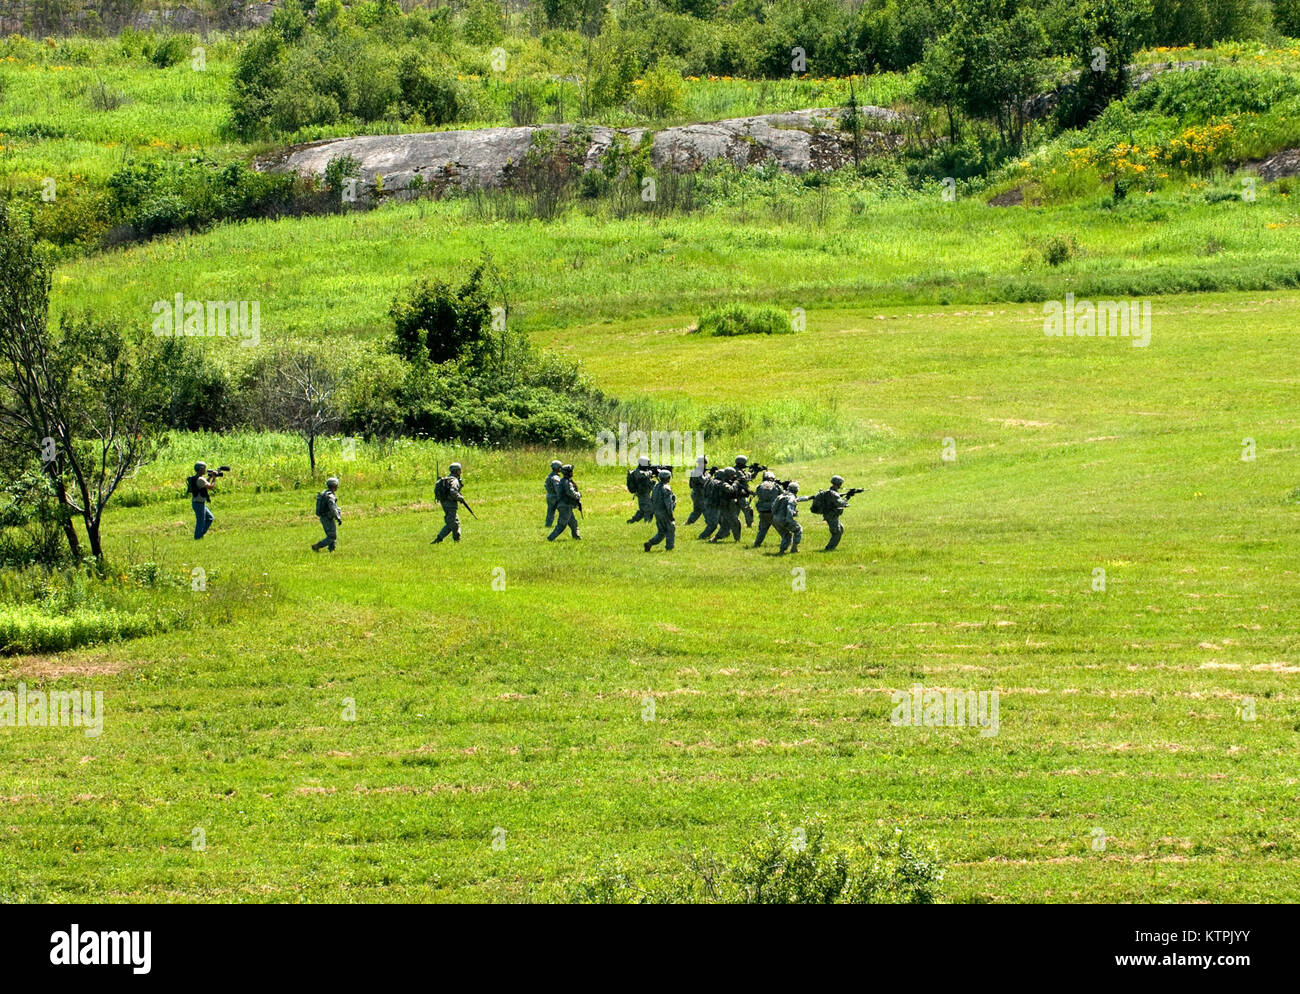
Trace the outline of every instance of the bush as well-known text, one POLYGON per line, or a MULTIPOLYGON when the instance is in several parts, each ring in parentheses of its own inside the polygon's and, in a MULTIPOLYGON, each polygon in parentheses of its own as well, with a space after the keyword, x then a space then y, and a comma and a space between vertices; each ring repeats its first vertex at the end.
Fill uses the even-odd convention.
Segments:
POLYGON ((1072 258, 1075 253, 1076 245, 1072 236, 1064 235, 1052 235, 1045 240, 1042 251, 1045 262, 1052 267, 1057 267, 1072 258))
POLYGON ((395 323, 395 351, 409 361, 448 362, 484 340, 491 315, 491 308, 483 285, 485 272, 479 266, 458 289, 443 281, 419 280, 395 300, 389 312, 395 323))
POLYGON ((1128 103, 1137 111, 1155 111, 1164 116, 1176 118, 1181 125, 1202 124, 1234 113, 1263 113, 1285 99, 1300 95, 1300 79, 1282 70, 1238 65, 1211 65, 1194 72, 1169 72, 1161 74, 1134 93, 1128 103))
POLYGON ((46 475, 31 470, 6 481, 0 489, 0 565, 9 570, 31 565, 46 567, 65 565, 68 554, 62 528, 68 512, 62 508, 46 475))
POLYGON ((683 107, 685 90, 682 76, 681 63, 677 60, 663 59, 634 86, 634 110, 652 119, 660 119, 681 113, 683 107))
POLYGON ((96 245, 108 229, 110 223, 108 198, 101 192, 92 192, 65 184, 51 202, 40 202, 33 205, 32 228, 35 237, 61 247, 68 246, 90 247, 96 245))
POLYGON ((138 236, 149 237, 176 230, 201 230, 218 221, 273 216, 289 204, 293 195, 293 177, 285 174, 257 173, 238 162, 217 169, 210 163, 195 159, 156 159, 124 166, 108 178, 108 212, 112 222, 128 224, 138 236))
POLYGON ((790 316, 773 305, 750 305, 734 302, 707 310, 699 319, 697 330, 702 335, 727 337, 751 334, 791 334, 794 330, 790 316))
POLYGON ((430 124, 438 126, 454 123, 462 118, 464 100, 452 73, 445 70, 435 70, 417 51, 409 51, 401 57, 397 77, 403 115, 409 118, 417 114, 430 124))
POLYGON ((706 852, 689 858, 687 872, 667 881, 639 881, 618 864, 577 885, 571 897, 579 903, 826 904, 931 904, 936 900, 943 877, 942 864, 926 847, 915 846, 900 828, 873 843, 855 843, 840 848, 827 841, 823 823, 815 821, 805 826, 770 826, 727 861, 706 852))
POLYGON ((162 630, 164 626, 153 616, 145 612, 125 613, 110 609, 78 609, 51 617, 37 605, 16 606, 0 605, 0 654, 32 653, 67 650, 94 643, 142 636, 162 630))
POLYGON ((505 37, 505 16, 501 5, 495 0, 470 0, 464 15, 462 31, 465 40, 471 44, 483 46, 496 44, 505 37))
POLYGON ((198 41, 192 34, 173 34, 167 36, 155 45, 149 57, 153 65, 159 68, 169 68, 176 65, 189 58, 198 41))

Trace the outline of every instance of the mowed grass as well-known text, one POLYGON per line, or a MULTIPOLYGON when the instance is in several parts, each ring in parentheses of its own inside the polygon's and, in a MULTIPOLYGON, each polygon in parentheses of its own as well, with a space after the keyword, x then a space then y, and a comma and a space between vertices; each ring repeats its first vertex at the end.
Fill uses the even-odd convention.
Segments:
POLYGON ((644 554, 620 470, 597 468, 593 452, 573 452, 587 510, 582 542, 543 542, 541 483, 550 453, 362 449, 355 463, 327 445, 321 470, 343 475, 341 550, 313 556, 312 488, 283 444, 230 443, 241 458, 209 538, 196 546, 179 484, 196 453, 224 459, 220 440, 185 439, 134 485, 145 502, 110 514, 111 553, 155 560, 176 576, 204 567, 210 596, 230 599, 225 624, 51 657, 0 660, 1 684, 105 690, 105 734, 96 740, 69 729, 0 729, 0 897, 9 900, 545 900, 566 896, 570 884, 617 854, 631 869, 672 873, 695 848, 726 852, 771 818, 822 815, 836 838, 905 823, 949 860, 944 897, 958 901, 1280 901, 1300 898, 1297 534, 1296 293, 1158 298, 1148 349, 1117 339, 1046 339, 1038 306, 811 310, 806 334, 724 342, 685 335, 680 316, 554 331, 543 338, 581 357, 615 395, 676 407, 687 431, 720 399, 832 405, 874 431, 834 457, 779 466, 812 488, 837 471, 858 487, 839 551, 821 554, 826 528, 804 510, 805 542, 798 556, 697 542, 683 525, 675 552, 644 554), (891 725, 891 691, 924 687, 1000 692, 1000 733, 891 725), (478 520, 463 515, 465 542, 433 547, 432 464, 460 455, 478 520), (1095 568, 1106 570, 1106 591, 1092 590, 1095 568), (941 459, 944 438, 954 439, 956 461, 941 459))

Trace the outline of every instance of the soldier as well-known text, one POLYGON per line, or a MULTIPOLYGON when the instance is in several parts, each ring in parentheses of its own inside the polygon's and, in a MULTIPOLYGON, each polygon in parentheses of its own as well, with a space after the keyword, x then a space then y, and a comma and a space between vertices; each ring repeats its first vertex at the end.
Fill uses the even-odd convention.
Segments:
POLYGON ((458 514, 458 506, 461 500, 460 494, 463 487, 461 476, 461 467, 459 463, 452 463, 449 467, 449 475, 436 481, 434 496, 444 511, 444 525, 431 544, 439 544, 449 533, 457 543, 461 540, 460 524, 458 514))
POLYGON ((720 503, 720 491, 724 484, 722 469, 715 468, 712 472, 707 475, 701 491, 701 501, 706 528, 696 537, 701 540, 707 540, 715 531, 719 525, 720 503))
POLYGON ((659 470, 659 480, 651 495, 651 504, 657 528, 653 537, 644 544, 645 551, 649 552, 653 546, 664 540, 666 551, 673 551, 675 539, 675 527, 674 514, 676 503, 676 497, 669 484, 672 474, 667 468, 659 470))
POLYGON ((214 518, 209 508, 210 498, 215 489, 212 481, 208 479, 206 462, 200 461, 194 464, 194 475, 187 479, 187 489, 192 499, 192 506, 196 520, 194 536, 195 540, 201 539, 212 525, 214 518))
POLYGON ((553 525, 561 487, 562 477, 562 463, 558 460, 552 460, 551 465, 551 472, 545 479, 545 487, 547 511, 544 525, 549 528, 553 525))
MULTIPOLYGON (((746 455, 737 455, 734 462, 734 468, 741 482, 748 483, 753 477, 748 468, 748 460, 746 455)), ((753 527, 753 513, 748 496, 741 496, 738 510, 744 515, 746 527, 753 527)))
POLYGON ((692 510, 686 521, 686 525, 691 525, 705 513, 704 491, 709 478, 707 470, 707 458, 704 454, 697 458, 696 466, 692 471, 689 478, 689 486, 692 505, 692 510))
POLYGON ((581 509, 581 495, 573 479, 573 466, 567 464, 562 467, 562 476, 557 507, 558 519, 553 530, 548 536, 548 541, 554 541, 567 528, 571 529, 572 537, 577 540, 581 539, 574 511, 581 509))
POLYGON ((844 529, 840 519, 849 502, 839 491, 844 482, 842 477, 835 475, 831 479, 829 488, 818 493, 809 508, 815 513, 822 515, 826 520, 831 536, 823 551, 830 551, 836 548, 842 536, 844 529))
POLYGON ((642 521, 653 521, 653 516, 649 501, 650 495, 656 483, 656 478, 650 468, 649 457, 638 457, 638 466, 629 470, 626 481, 627 489, 637 497, 638 509, 635 515, 626 522, 630 524, 642 521))
POLYGON ((793 480, 784 492, 775 499, 773 513, 773 524, 782 537, 779 554, 784 555, 787 549, 797 554, 799 544, 802 538, 802 528, 797 519, 797 503, 812 499, 798 496, 799 484, 793 480))
POLYGON ((758 548, 762 543, 772 524, 772 517, 773 505, 776 499, 783 490, 776 481, 775 473, 769 470, 764 472, 762 481, 755 490, 756 498, 756 509, 758 513, 759 527, 753 546, 758 548))
POLYGON ((337 526, 341 523, 342 519, 336 496, 340 481, 335 477, 329 477, 326 482, 326 489, 316 496, 316 513, 324 530, 325 538, 312 546, 313 551, 317 552, 327 547, 332 554, 336 550, 337 534, 337 526))
POLYGON ((730 536, 734 536, 734 540, 739 541, 741 531, 740 516, 740 507, 743 500, 743 482, 734 468, 725 468, 723 472, 723 479, 718 494, 718 532, 709 541, 714 544, 730 536))

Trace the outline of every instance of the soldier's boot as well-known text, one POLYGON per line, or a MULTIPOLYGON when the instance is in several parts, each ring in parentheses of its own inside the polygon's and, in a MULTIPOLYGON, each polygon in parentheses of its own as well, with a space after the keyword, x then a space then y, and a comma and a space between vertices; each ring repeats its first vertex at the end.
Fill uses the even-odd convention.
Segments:
POLYGON ((650 541, 643 542, 643 548, 645 552, 650 552, 652 548, 652 545, 650 541))

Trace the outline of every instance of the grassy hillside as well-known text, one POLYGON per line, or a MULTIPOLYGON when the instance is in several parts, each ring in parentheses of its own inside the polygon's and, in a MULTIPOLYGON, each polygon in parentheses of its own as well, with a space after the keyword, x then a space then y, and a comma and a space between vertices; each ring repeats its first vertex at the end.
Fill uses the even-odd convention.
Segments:
POLYGON ((163 240, 70 263, 56 275, 55 307, 98 309, 147 328, 153 303, 180 292, 192 299, 261 300, 263 337, 279 341, 347 333, 369 337, 388 333, 387 310, 397 292, 419 275, 464 273, 486 248, 507 276, 518 327, 534 329, 688 311, 733 295, 808 309, 833 301, 936 303, 1001 299, 1044 300, 1071 290, 1099 295, 1145 294, 1214 288, 1295 286, 1300 227, 1294 200, 1261 183, 1256 201, 1244 203, 1227 177, 1207 190, 1140 195, 1109 209, 1098 202, 1037 210, 991 208, 975 201, 944 202, 937 186, 928 193, 809 187, 795 179, 767 182, 750 177, 734 181, 725 205, 706 213, 661 219, 572 212, 556 222, 503 223, 472 199, 408 204, 362 214, 224 226, 203 237, 163 240), (1066 244, 1066 258, 1053 265, 1047 254, 1057 240, 1066 244))

